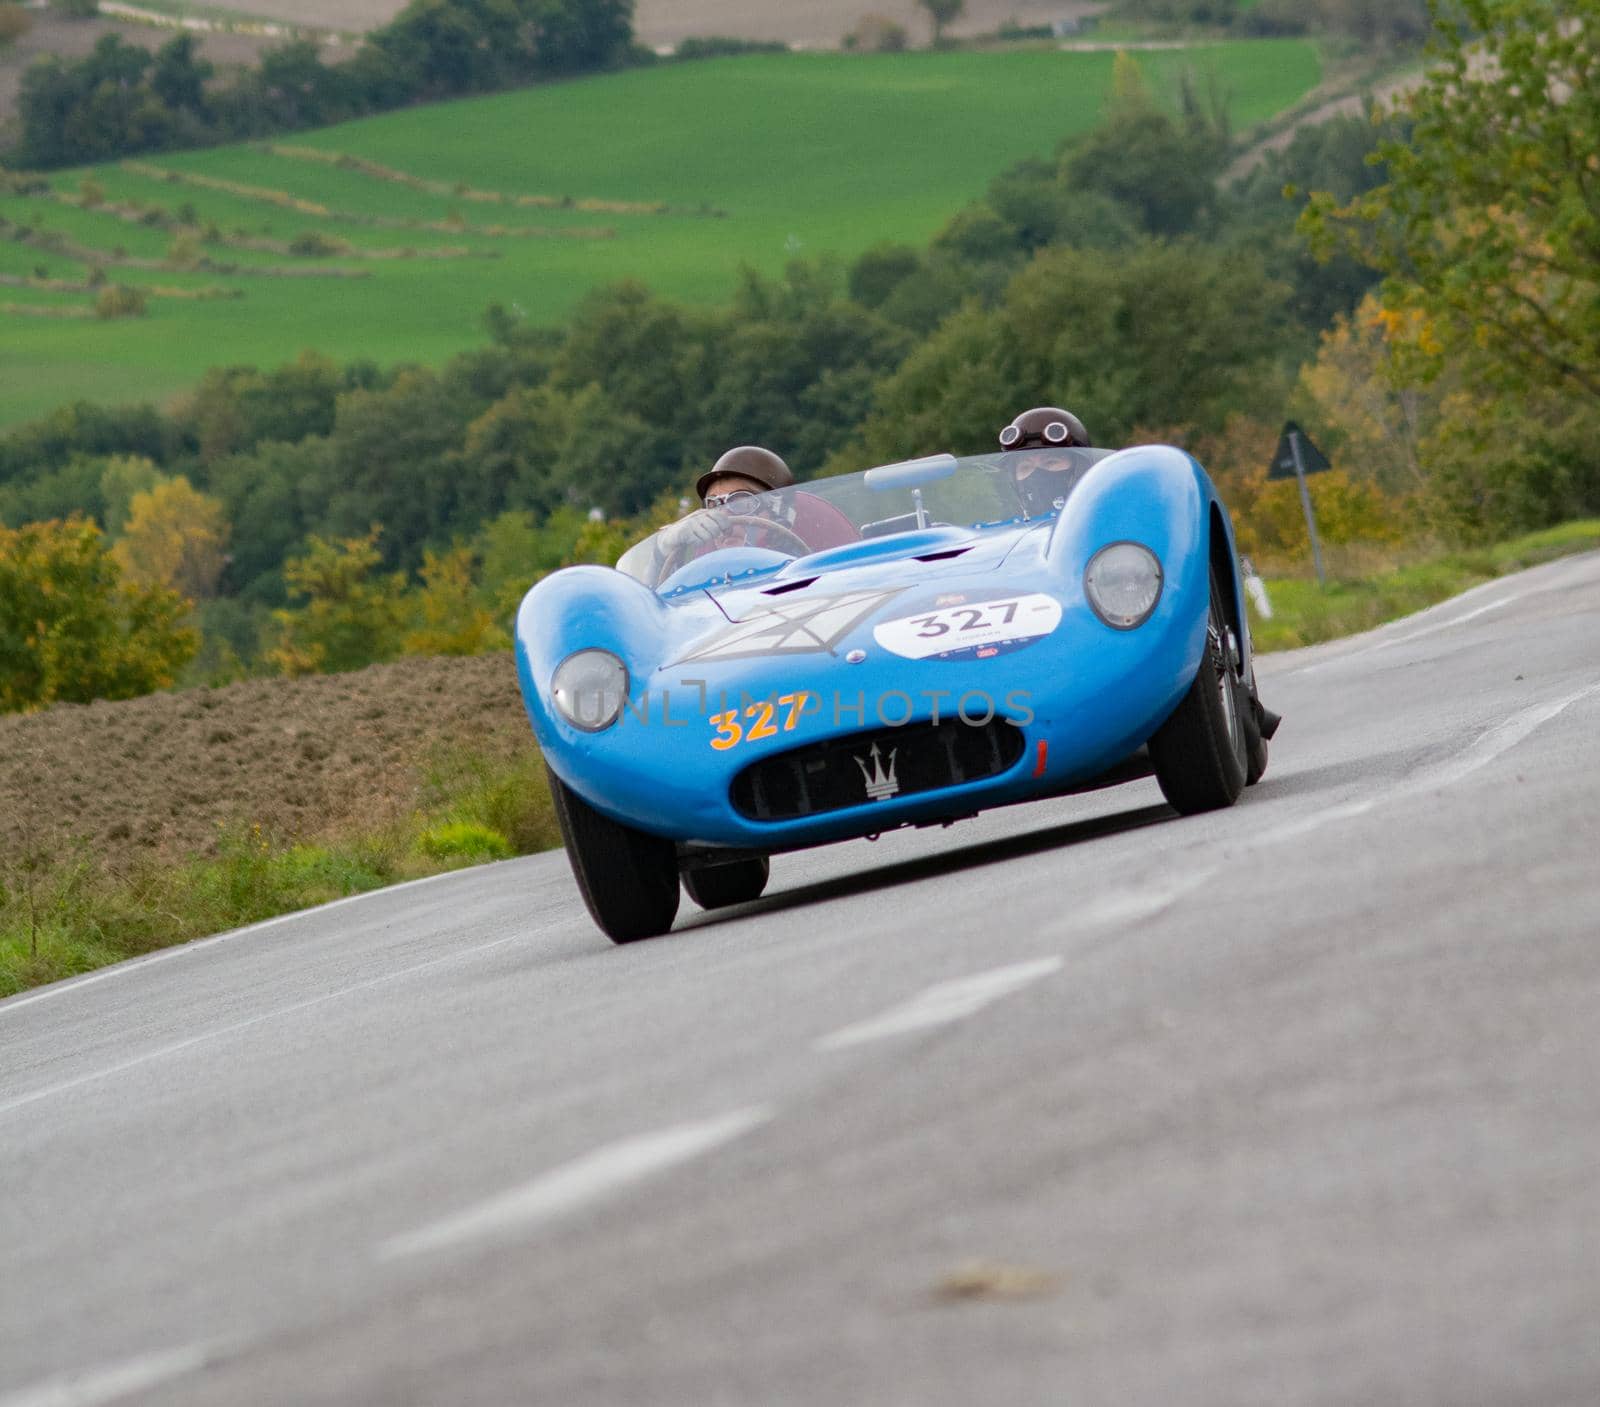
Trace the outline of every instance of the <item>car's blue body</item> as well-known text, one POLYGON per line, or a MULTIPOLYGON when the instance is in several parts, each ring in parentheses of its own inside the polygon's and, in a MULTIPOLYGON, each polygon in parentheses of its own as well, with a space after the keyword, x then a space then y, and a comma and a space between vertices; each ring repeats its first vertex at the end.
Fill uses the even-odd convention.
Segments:
POLYGON ((749 545, 712 553, 667 580, 659 591, 610 567, 580 566, 553 573, 528 592, 518 615, 515 647, 524 698, 546 761, 567 787, 605 817, 689 847, 768 853, 973 814, 981 809, 1072 790, 1136 768, 1142 747, 1191 689, 1205 648, 1213 568, 1227 600, 1247 681, 1253 679, 1231 527, 1211 480, 1192 457, 1173 448, 1152 445, 1106 454, 1083 473, 1057 514, 970 526, 933 526, 792 557, 749 545), (886 778, 887 738, 875 760, 864 744, 887 724, 951 716, 965 696, 968 719, 993 708, 1021 729, 1021 755, 995 775, 909 794, 868 795, 870 784, 886 778), (860 801, 818 814, 762 820, 733 803, 734 778, 758 759, 811 744, 860 734, 862 751, 833 753, 835 767, 859 770, 860 801), (1043 634, 945 658, 909 658, 885 648, 878 627, 915 617, 931 631, 934 611, 982 605, 999 597, 1029 602, 1046 622, 1055 615, 1038 597, 1059 603, 1059 623, 1043 634), (1085 600, 1084 569, 1098 550, 1119 540, 1140 543, 1157 555, 1163 576, 1161 595, 1149 619, 1126 631, 1105 624, 1085 600), (617 724, 596 734, 573 727, 551 704, 551 676, 567 655, 597 646, 623 659, 630 679, 629 707, 617 724), (731 745, 727 709, 736 710, 740 739, 731 745), (817 697, 817 707, 792 702, 798 693, 817 697), (773 632, 747 641, 760 620, 773 632), (763 716, 761 701, 788 700, 763 716))

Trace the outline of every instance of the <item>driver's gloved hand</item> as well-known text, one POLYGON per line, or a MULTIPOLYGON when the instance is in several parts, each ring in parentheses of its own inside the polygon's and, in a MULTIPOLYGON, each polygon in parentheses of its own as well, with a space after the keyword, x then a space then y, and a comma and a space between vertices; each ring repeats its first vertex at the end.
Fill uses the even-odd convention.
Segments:
POLYGON ((714 544, 729 532, 729 521, 727 515, 718 510, 700 509, 663 530, 663 538, 672 549, 686 549, 714 544))

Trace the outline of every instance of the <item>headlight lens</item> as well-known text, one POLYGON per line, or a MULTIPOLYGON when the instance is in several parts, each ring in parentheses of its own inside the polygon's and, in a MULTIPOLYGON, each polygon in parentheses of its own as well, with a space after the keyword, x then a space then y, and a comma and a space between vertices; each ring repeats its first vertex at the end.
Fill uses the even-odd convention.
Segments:
POLYGON ((626 667, 617 656, 603 649, 585 649, 570 655, 555 670, 552 680, 551 695, 557 710, 572 726, 587 732, 600 732, 613 725, 619 718, 628 698, 629 680, 626 667))
POLYGON ((1159 562, 1150 550, 1134 542, 1119 542, 1104 547, 1091 560, 1085 572, 1086 595, 1097 615, 1107 624, 1119 630, 1130 630, 1142 624, 1154 609, 1162 590, 1162 574, 1159 562))

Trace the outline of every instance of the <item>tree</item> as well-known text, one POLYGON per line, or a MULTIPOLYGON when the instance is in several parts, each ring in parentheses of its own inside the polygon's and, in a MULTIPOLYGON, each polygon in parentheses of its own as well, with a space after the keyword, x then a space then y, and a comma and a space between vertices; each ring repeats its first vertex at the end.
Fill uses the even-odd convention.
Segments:
POLYGON ((928 13, 933 27, 932 42, 937 47, 943 43, 943 32, 946 26, 960 16, 965 8, 965 0, 917 0, 918 5, 928 13))
POLYGON ((395 658, 401 651, 403 634, 409 615, 403 572, 373 576, 382 559, 377 544, 380 531, 375 525, 364 537, 330 541, 313 535, 306 555, 286 562, 284 573, 291 595, 304 601, 300 608, 273 611, 280 638, 267 658, 286 675, 344 671, 395 658))
POLYGON ((1064 152, 1060 173, 1070 197, 1089 190, 1118 201, 1132 211, 1147 232, 1167 237, 1192 231, 1216 197, 1216 181, 1229 155, 1230 132, 1225 103, 1215 90, 1203 94, 1191 76, 1185 76, 1180 88, 1180 117, 1171 117, 1152 98, 1136 60, 1125 52, 1117 53, 1113 74, 1113 90, 1104 120, 1064 152))
POLYGON ((125 583, 94 522, 79 518, 32 524, 17 530, 0 528, 0 713, 38 708, 60 701, 87 702, 96 698, 127 699, 169 686, 198 649, 198 634, 184 623, 188 604, 170 590, 125 583))
POLYGON ((227 589, 269 605, 284 601, 282 569, 289 554, 304 543, 306 533, 319 525, 325 506, 326 485, 334 473, 332 449, 327 439, 312 437, 293 445, 269 441, 248 452, 226 457, 210 469, 206 488, 224 503, 227 517, 233 526, 233 543, 225 578, 227 589))
POLYGON ((539 520, 526 510, 510 509, 484 524, 473 543, 481 564, 479 594, 494 619, 509 625, 524 595, 536 580, 565 564, 571 558, 586 522, 586 516, 569 505, 561 505, 539 520))
POLYGON ((135 496, 147 492, 168 479, 148 457, 133 455, 119 455, 106 460, 99 479, 100 498, 103 505, 100 521, 106 536, 113 540, 121 536, 127 524, 135 496))
POLYGON ((126 527, 111 551, 128 579, 138 585, 167 587, 193 602, 213 596, 225 564, 225 550, 230 530, 222 503, 195 490, 186 477, 180 476, 132 496, 126 527))
POLYGON ((939 448, 967 454, 992 447, 996 430, 1027 404, 1064 404, 1080 414, 1098 444, 1117 445, 1139 425, 1217 426, 1231 413, 1276 396, 1269 372, 1275 337, 1273 314, 1282 292, 1250 258, 1192 244, 1148 244, 1119 255, 1061 247, 1043 251, 1010 282, 998 307, 991 310, 971 303, 951 318, 875 388, 872 416, 865 421, 849 456, 833 467, 901 458, 939 448))
POLYGON ((175 112, 188 112, 200 118, 206 115, 205 83, 215 74, 214 65, 196 56, 197 41, 192 34, 185 33, 176 37, 157 51, 154 68, 150 81, 152 89, 168 108, 175 112))
POLYGON ((474 579, 475 554, 470 547, 458 545, 444 553, 426 552, 422 569, 423 585, 417 595, 418 625, 404 637, 404 651, 409 654, 463 656, 480 654, 511 648, 510 635, 496 622, 495 613, 480 603, 474 579))
POLYGON ((1464 368, 1477 385, 1513 392, 1547 386, 1592 399, 1600 397, 1600 137, 1600 9, 1595 0, 1459 0, 1459 8, 1438 9, 1427 78, 1402 104, 1414 126, 1410 141, 1381 144, 1388 181, 1342 206, 1329 194, 1314 198, 1301 223, 1321 252, 1354 249, 1386 276, 1385 304, 1418 309, 1428 317, 1446 360, 1464 368))
POLYGON ((385 389, 347 391, 338 397, 326 473, 309 482, 322 495, 322 507, 310 520, 325 533, 349 536, 360 531, 362 524, 383 523, 389 561, 410 568, 420 564, 424 544, 447 540, 456 517, 459 472, 446 458, 461 442, 467 426, 486 408, 452 377, 423 369, 406 369, 385 389))
POLYGON ((1438 349, 1421 314, 1393 312, 1369 294, 1352 317, 1341 317, 1323 334, 1316 362, 1301 369, 1300 386, 1315 404, 1314 416, 1325 428, 1321 437, 1337 462, 1356 464, 1391 492, 1415 492, 1426 482, 1419 451, 1435 420, 1438 396, 1424 389, 1422 371, 1438 349))

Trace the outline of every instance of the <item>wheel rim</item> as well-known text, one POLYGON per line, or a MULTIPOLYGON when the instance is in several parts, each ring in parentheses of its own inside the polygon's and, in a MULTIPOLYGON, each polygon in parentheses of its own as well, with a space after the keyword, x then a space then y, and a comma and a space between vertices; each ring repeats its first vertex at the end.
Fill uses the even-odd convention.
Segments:
POLYGON ((1208 635, 1214 663, 1220 704, 1225 721, 1230 747, 1237 753, 1242 745, 1242 723, 1239 715, 1233 675, 1233 645, 1231 632, 1219 627, 1214 606, 1211 619, 1208 623, 1208 635))

